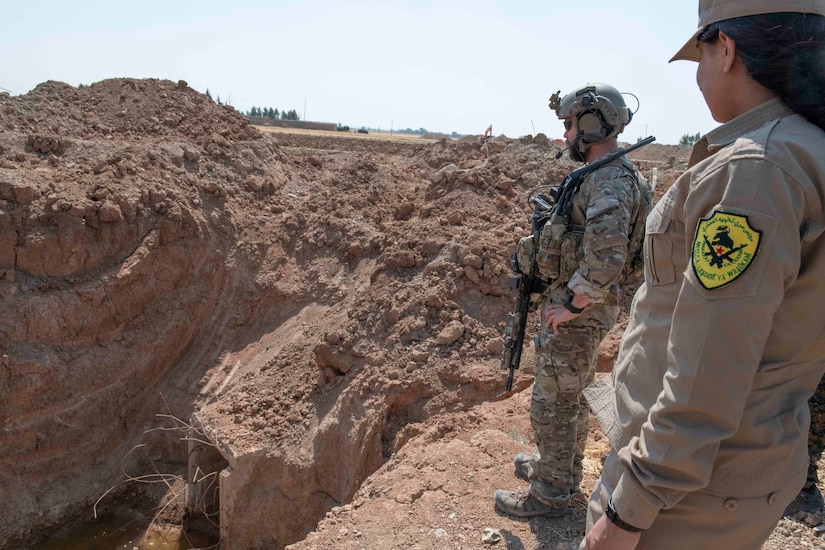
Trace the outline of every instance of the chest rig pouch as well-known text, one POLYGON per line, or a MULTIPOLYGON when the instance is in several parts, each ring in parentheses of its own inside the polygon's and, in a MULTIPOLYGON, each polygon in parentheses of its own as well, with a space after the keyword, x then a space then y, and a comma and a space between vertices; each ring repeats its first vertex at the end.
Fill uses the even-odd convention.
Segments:
POLYGON ((566 219, 555 212, 548 220, 542 229, 539 237, 538 250, 536 256, 536 261, 539 273, 542 279, 551 281, 559 279, 560 270, 561 244, 567 230, 567 226, 566 219))
POLYGON ((582 258, 582 242, 584 231, 584 226, 570 224, 570 213, 573 197, 585 178, 582 177, 570 182, 567 188, 555 205, 552 213, 548 218, 539 235, 538 249, 536 255, 536 263, 541 278, 548 281, 568 281, 577 268, 582 258))

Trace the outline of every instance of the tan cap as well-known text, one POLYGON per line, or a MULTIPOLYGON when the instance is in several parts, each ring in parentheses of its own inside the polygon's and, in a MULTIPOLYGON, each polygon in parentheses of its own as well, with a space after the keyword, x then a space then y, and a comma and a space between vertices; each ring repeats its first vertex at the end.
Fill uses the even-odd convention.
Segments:
POLYGON ((682 60, 699 61, 700 55, 697 43, 698 35, 707 25, 732 18, 770 13, 786 12, 810 13, 825 16, 825 0, 699 0, 699 28, 687 42, 669 61, 682 60))

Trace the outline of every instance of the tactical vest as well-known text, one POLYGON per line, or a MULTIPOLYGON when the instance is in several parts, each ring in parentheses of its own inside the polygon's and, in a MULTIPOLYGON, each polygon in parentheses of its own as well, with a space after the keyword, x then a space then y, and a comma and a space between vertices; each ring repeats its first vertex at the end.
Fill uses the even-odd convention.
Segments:
MULTIPOLYGON (((585 227, 569 223, 569 215, 561 214, 564 210, 563 205, 557 204, 541 230, 538 241, 538 249, 536 253, 536 262, 540 277, 546 281, 554 281, 567 282, 578 267, 583 255, 582 241, 585 227)), ((646 219, 652 207, 653 195, 652 187, 633 164, 625 157, 621 157, 622 166, 632 178, 638 193, 638 199, 631 214, 631 223, 628 230, 628 244, 624 275, 628 275, 643 265, 643 249, 646 219)), ((570 182, 575 187, 569 198, 571 202, 586 176, 581 176, 580 181, 570 182)))

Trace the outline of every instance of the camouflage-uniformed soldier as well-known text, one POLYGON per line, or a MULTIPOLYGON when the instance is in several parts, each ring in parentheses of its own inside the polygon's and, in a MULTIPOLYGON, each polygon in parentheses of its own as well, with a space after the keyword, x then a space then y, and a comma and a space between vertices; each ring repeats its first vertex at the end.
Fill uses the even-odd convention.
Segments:
MULTIPOLYGON (((494 503, 504 512, 521 517, 541 515, 559 517, 566 513, 572 494, 577 491, 582 478, 582 462, 588 427, 589 410, 582 398, 582 389, 593 381, 599 344, 616 322, 619 309, 619 281, 634 252, 629 245, 635 224, 643 224, 652 193, 649 185, 629 160, 621 157, 585 175, 574 197, 568 224, 558 228, 547 222, 539 238, 537 260, 540 276, 551 284, 539 303, 542 313, 540 334, 536 336, 535 380, 532 391, 530 416, 537 448, 532 458, 520 453, 515 459, 516 475, 531 482, 529 490, 518 492, 497 490, 494 503)), ((558 93, 551 98, 551 107, 564 122, 565 138, 572 159, 583 162, 591 162, 617 150, 617 136, 633 117, 619 91, 605 83, 586 84, 558 101, 558 93)), ((527 236, 520 244, 520 250, 533 244, 527 236)))
POLYGON ((818 471, 818 463, 822 457, 823 450, 825 450, 825 376, 820 381, 815 392, 808 402, 810 411, 811 422, 808 437, 808 443, 809 463, 806 482, 802 489, 784 512, 785 516, 793 515, 800 511, 815 512, 825 509, 825 500, 818 487, 819 478, 818 471))

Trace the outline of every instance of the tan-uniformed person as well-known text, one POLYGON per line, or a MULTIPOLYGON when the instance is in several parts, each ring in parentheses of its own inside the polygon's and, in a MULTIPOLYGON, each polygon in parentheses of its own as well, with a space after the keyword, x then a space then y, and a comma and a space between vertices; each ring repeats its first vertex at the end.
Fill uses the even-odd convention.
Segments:
POLYGON ((697 83, 715 120, 723 124, 695 144, 687 170, 657 204, 646 222, 645 281, 637 293, 611 381, 586 389, 586 396, 613 446, 589 503, 585 549, 618 549, 759 549, 806 480, 809 412, 807 403, 825 369, 825 124, 825 0, 699 0, 699 32, 672 58, 698 61, 697 83))

